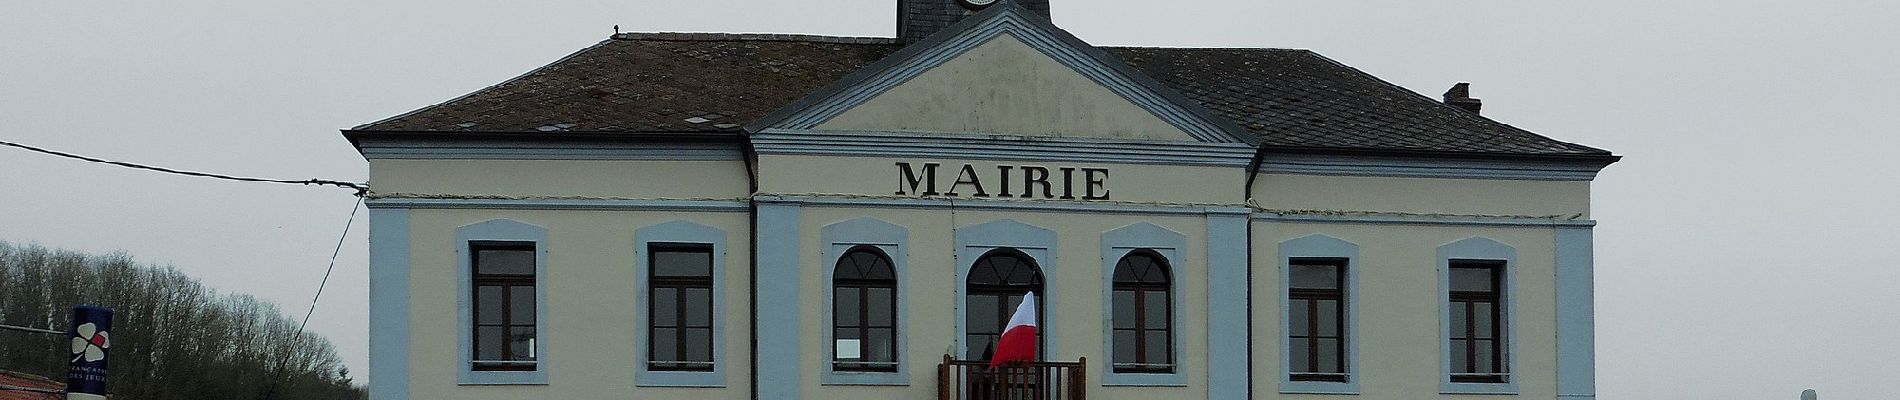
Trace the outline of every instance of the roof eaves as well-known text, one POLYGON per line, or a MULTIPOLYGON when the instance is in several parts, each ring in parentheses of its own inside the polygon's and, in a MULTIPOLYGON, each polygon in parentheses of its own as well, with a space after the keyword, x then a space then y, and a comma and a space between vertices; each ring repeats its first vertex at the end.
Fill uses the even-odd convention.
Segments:
POLYGON ((345 129, 340 132, 355 147, 361 148, 361 139, 386 140, 429 139, 447 139, 477 141, 526 141, 551 142, 643 143, 745 143, 745 135, 737 132, 618 132, 572 131, 547 132, 533 131, 382 131, 345 129))
POLYGON ((1538 161, 1597 163, 1605 166, 1619 161, 1622 157, 1605 151, 1598 153, 1517 153, 1402 149, 1380 149, 1349 147, 1262 145, 1261 152, 1268 154, 1315 154, 1357 156, 1389 156, 1481 160, 1538 161))

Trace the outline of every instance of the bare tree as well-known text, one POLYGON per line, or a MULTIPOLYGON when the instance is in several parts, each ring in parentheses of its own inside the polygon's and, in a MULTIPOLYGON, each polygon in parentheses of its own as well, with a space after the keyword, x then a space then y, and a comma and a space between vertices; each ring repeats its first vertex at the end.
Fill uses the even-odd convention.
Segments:
MULTIPOLYGON (((114 308, 112 391, 118 399, 141 400, 267 398, 289 400, 318 400, 365 399, 367 394, 351 380, 328 340, 310 333, 299 333, 296 321, 283 314, 276 305, 242 294, 220 294, 170 266, 141 265, 124 253, 96 255, 0 242, 0 323, 57 328, 66 324, 72 304, 89 304, 114 308)), ((67 365, 65 337, 0 332, 0 368, 58 377, 67 365)))

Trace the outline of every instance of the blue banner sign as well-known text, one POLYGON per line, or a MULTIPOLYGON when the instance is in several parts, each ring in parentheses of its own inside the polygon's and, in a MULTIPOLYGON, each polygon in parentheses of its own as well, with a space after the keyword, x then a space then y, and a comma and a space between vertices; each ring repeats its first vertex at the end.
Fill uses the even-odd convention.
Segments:
POLYGON ((112 318, 112 311, 108 308, 89 306, 75 306, 72 315, 72 322, 69 372, 67 384, 67 400, 92 399, 104 399, 107 393, 108 353, 112 342, 110 336, 112 318))

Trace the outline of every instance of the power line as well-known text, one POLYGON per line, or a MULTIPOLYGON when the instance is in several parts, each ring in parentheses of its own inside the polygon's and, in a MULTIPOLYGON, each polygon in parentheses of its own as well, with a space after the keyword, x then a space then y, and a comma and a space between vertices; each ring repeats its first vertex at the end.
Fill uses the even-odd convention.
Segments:
MULTIPOLYGON (((315 293, 294 337, 301 338, 326 286, 327 282, 333 271, 342 246, 346 241, 354 220, 364 201, 364 196, 359 192, 343 231, 338 240, 323 277, 320 281, 319 286, 315 293)), ((273 377, 270 384, 262 394, 261 399, 273 399, 277 388, 287 367, 291 354, 287 351, 280 359, 278 365, 273 373, 273 377)))
POLYGON ((369 190, 368 184, 324 179, 287 180, 236 176, 212 173, 182 170, 109 160, 58 151, 5 141, 0 141, 1 145, 67 158, 137 169, 147 170, 181 175, 229 180, 235 181, 311 185, 326 185, 355 190, 359 198, 369 190))
POLYGON ((341 247, 347 238, 348 233, 358 212, 364 200, 359 196, 352 209, 344 230, 334 249, 325 273, 307 311, 305 316, 299 326, 299 335, 304 330, 316 307, 336 263, 341 247))
POLYGON ((24 326, 17 326, 0 324, 0 330, 12 330, 37 333, 58 334, 62 334, 67 332, 58 330, 24 326))

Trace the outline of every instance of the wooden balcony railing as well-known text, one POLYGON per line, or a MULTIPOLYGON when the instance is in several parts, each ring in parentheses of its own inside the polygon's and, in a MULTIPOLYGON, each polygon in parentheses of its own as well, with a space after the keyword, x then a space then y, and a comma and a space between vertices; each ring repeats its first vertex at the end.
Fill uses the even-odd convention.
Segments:
POLYGON ((987 361, 969 360, 957 360, 946 354, 938 369, 938 386, 939 400, 1086 400, 1086 387, 1085 357, 1075 362, 1039 362, 990 367, 987 361))

